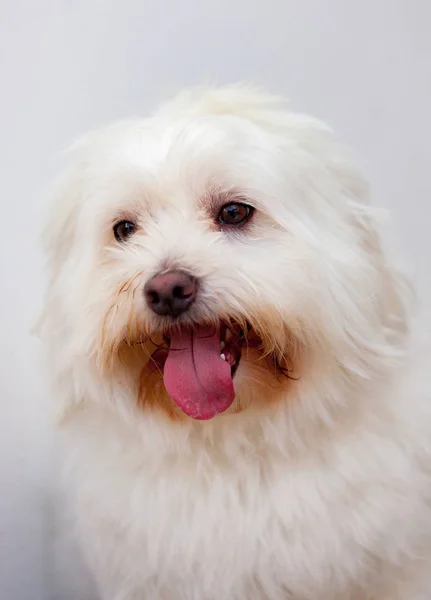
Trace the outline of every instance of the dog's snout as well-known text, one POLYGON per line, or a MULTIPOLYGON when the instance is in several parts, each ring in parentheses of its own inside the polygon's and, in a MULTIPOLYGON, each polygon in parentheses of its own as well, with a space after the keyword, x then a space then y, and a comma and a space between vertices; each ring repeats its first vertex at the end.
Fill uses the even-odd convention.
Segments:
POLYGON ((161 275, 157 275, 150 279, 145 286, 144 291, 146 302, 153 312, 159 315, 167 315, 176 317, 187 311, 196 298, 197 290, 197 279, 181 271, 173 271, 161 275))

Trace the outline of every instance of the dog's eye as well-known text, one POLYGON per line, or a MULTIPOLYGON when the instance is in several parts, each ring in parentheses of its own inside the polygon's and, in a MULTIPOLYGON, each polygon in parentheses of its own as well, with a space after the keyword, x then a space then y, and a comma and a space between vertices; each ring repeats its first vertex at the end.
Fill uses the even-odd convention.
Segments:
POLYGON ((136 229, 135 224, 129 221, 121 221, 114 225, 113 229, 115 237, 119 242, 123 242, 129 237, 133 234, 136 229))
POLYGON ((242 203, 231 203, 222 207, 219 213, 218 218, 219 222, 225 225, 242 225, 250 218, 253 213, 254 209, 249 205, 242 203))

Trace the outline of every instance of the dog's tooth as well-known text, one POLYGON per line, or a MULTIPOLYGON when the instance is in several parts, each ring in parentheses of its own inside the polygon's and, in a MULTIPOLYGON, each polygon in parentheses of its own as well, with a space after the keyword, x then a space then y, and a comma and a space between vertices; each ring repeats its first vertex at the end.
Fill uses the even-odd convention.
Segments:
POLYGON ((221 341, 220 345, 220 349, 223 350, 225 346, 225 342, 223 341, 221 341))
POLYGON ((222 358, 225 362, 226 358, 225 354, 223 354, 223 352, 220 356, 220 358, 222 358))
POLYGON ((227 328, 225 335, 225 339, 226 341, 230 341, 232 337, 232 332, 228 329, 227 328))

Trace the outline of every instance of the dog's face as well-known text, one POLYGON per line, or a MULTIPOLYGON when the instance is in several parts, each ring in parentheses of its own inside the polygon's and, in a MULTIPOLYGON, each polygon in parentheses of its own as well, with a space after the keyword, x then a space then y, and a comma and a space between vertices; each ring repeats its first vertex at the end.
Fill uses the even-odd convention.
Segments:
POLYGON ((132 388, 142 410, 161 410, 175 418, 209 419, 224 411, 237 412, 254 403, 279 402, 299 382, 325 372, 359 373, 368 366, 363 348, 367 343, 371 354, 376 327, 381 329, 387 316, 386 278, 368 211, 361 202, 364 187, 336 152, 326 131, 314 122, 267 105, 265 99, 239 90, 225 90, 194 101, 180 100, 147 121, 120 124, 96 134, 82 144, 82 161, 75 167, 48 229, 53 269, 50 306, 69 341, 70 354, 93 361, 101 377, 121 379, 132 388))

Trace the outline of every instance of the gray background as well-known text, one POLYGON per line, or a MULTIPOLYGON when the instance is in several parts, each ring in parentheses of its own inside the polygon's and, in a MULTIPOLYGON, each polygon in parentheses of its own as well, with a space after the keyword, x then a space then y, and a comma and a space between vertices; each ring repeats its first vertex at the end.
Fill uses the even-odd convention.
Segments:
POLYGON ((49 595, 49 512, 44 491, 49 481, 50 436, 37 347, 29 332, 40 308, 43 288, 42 263, 38 249, 41 209, 49 181, 56 170, 55 155, 79 133, 119 117, 143 115, 184 85, 248 80, 288 96, 294 109, 309 112, 329 122, 343 140, 354 147, 380 205, 394 209, 395 241, 403 248, 427 304, 430 288, 427 270, 431 246, 428 231, 430 225, 431 55, 431 3, 427 0, 194 0, 0 0, 0 100, 1 306, 0 519, 0 600, 45 600, 49 595))

